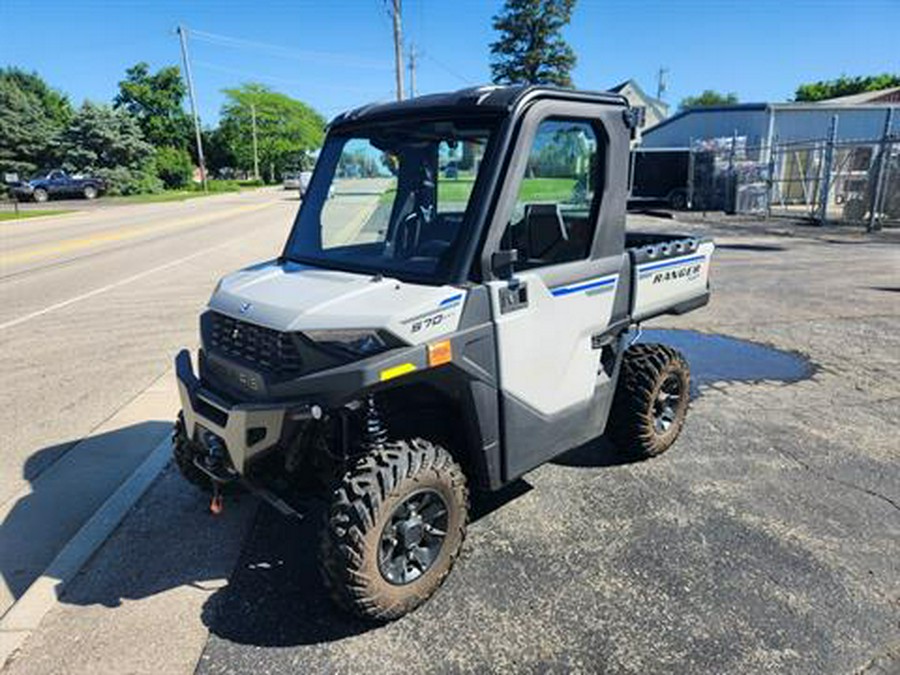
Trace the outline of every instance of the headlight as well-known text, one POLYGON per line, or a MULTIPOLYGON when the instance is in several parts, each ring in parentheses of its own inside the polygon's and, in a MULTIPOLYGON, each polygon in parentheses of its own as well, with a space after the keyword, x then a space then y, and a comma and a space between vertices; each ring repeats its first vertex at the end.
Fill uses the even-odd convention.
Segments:
POLYGON ((372 329, 350 329, 348 330, 323 330, 303 331, 306 337, 320 346, 357 357, 365 357, 381 352, 398 345, 396 339, 392 339, 390 335, 372 329))

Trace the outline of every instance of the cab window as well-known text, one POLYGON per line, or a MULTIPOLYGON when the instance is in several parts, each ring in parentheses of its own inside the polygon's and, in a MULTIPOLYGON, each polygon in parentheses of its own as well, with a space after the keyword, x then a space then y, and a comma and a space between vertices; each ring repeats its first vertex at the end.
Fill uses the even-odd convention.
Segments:
POLYGON ((511 219, 501 242, 502 249, 518 249, 518 260, 514 266, 517 271, 580 260, 589 256, 600 195, 598 136, 592 123, 583 120, 549 119, 540 124, 530 151, 527 166, 519 187, 511 219))

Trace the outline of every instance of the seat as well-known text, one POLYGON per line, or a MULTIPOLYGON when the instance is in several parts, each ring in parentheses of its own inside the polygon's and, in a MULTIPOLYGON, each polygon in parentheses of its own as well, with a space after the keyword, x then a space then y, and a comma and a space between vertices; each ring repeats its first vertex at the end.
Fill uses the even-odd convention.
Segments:
POLYGON ((558 204, 526 204, 524 216, 528 259, 553 260, 552 252, 570 239, 558 204))

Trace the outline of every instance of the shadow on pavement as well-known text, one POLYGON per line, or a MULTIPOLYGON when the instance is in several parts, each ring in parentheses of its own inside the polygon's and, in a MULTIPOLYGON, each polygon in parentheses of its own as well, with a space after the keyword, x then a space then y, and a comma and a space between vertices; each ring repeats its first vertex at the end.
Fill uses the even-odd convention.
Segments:
MULTIPOLYGON (((229 585, 212 595, 205 604, 202 618, 212 634, 230 642, 265 647, 279 647, 307 645, 336 641, 375 629, 379 625, 359 620, 338 609, 331 600, 319 575, 317 557, 320 528, 324 520, 325 502, 310 499, 304 521, 288 519, 263 505, 259 510, 239 562, 231 577, 229 585)), ((475 522, 531 490, 531 484, 519 479, 502 490, 491 494, 473 494, 471 521, 475 522)))
POLYGON ((624 454, 605 438, 600 438, 584 444, 564 453, 553 460, 552 463, 561 466, 591 468, 597 468, 618 466, 633 463, 641 460, 624 454))
POLYGON ((84 524, 143 460, 152 448, 169 433, 171 423, 158 421, 149 421, 78 440, 46 447, 32 454, 23 465, 23 476, 31 485, 31 492, 20 497, 13 505, 4 505, 0 527, 0 615, 22 595, 84 524))

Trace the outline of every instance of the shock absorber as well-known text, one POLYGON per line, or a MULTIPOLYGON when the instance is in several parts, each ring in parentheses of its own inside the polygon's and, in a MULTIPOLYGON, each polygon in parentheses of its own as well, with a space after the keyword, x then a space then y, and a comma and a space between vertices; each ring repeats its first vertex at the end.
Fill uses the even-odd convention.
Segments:
POLYGON ((384 424, 374 400, 374 397, 370 395, 366 399, 364 404, 365 406, 362 447, 367 452, 379 451, 383 449, 388 437, 388 430, 384 424))

